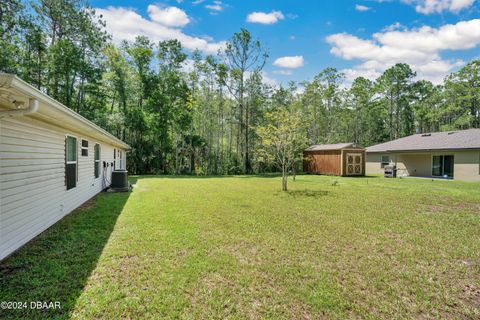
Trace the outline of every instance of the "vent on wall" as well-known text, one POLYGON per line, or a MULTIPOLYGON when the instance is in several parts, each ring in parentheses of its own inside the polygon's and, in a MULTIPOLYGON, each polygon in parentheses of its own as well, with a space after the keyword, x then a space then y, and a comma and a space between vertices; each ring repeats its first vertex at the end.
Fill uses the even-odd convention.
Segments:
POLYGON ((452 135, 456 133, 457 132, 448 132, 448 135, 452 135))
POLYGON ((425 137, 430 137, 431 135, 431 133, 425 133, 427 134, 423 134, 420 136, 425 137))

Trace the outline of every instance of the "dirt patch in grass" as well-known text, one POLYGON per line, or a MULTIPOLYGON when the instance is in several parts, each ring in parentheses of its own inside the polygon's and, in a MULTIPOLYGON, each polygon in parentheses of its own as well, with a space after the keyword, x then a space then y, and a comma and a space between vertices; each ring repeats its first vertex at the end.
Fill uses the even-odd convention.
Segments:
POLYGON ((480 305, 480 287, 478 287, 472 284, 468 285, 464 285, 463 291, 465 296, 465 302, 469 305, 474 308, 478 308, 480 305))
POLYGON ((0 266, 0 276, 5 277, 7 277, 14 274, 18 271, 24 269, 24 267, 22 266, 4 265, 2 266, 0 266))
POLYGON ((88 210, 92 208, 96 203, 96 197, 93 197, 82 204, 77 210, 88 210))
POLYGON ((310 190, 306 189, 304 190, 295 190, 287 191, 287 193, 288 195, 294 197, 292 198, 310 197, 314 197, 314 198, 327 196, 329 193, 328 191, 320 190, 310 190))
POLYGON ((444 213, 453 212, 457 213, 459 212, 463 213, 480 214, 480 203, 447 203, 449 204, 442 203, 437 203, 439 204, 427 205, 421 207, 421 212, 426 213, 434 213, 432 214, 440 213, 444 213))

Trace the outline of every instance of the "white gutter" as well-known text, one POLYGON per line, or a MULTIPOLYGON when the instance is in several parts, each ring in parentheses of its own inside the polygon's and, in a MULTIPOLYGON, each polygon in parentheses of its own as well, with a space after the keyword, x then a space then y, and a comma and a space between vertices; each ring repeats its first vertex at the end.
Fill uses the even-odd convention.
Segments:
MULTIPOLYGON (((94 130, 97 134, 98 133, 106 139, 98 139, 100 140, 114 145, 127 150, 131 148, 129 145, 80 115, 44 93, 40 91, 21 79, 14 75, 0 72, 0 88, 4 86, 7 90, 12 89, 19 90, 22 94, 22 96, 35 97, 41 105, 40 111, 36 114, 41 116, 50 111, 63 113, 67 115, 72 119, 78 122, 82 125, 94 130)), ((0 109, 0 118, 2 118, 1 113, 0 109)))
MULTIPOLYGON (((0 110, 0 118, 20 116, 30 114, 37 112, 39 107, 39 103, 37 99, 30 98, 29 101, 29 106, 26 108, 22 108, 11 110, 0 110)), ((15 100, 13 104, 16 104, 15 100)))

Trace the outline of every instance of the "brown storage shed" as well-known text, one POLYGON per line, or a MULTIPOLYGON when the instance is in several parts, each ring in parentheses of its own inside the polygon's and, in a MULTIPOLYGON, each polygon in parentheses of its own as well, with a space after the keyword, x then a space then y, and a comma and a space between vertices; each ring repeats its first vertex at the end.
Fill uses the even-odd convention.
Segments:
POLYGON ((352 143, 341 143, 339 144, 331 144, 315 145, 311 146, 304 151, 303 171, 306 173, 341 176, 365 176, 365 149, 358 147, 352 143))

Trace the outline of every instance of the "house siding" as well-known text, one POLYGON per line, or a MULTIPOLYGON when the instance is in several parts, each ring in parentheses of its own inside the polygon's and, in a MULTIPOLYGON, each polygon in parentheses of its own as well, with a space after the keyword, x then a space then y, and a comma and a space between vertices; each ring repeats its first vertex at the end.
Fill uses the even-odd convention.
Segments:
POLYGON ((398 173, 399 176, 404 175, 410 176, 427 177, 431 175, 432 171, 432 154, 400 154, 396 156, 397 162, 397 167, 400 171, 398 173))
MULTIPOLYGON (((0 260, 5 257, 48 228, 83 203, 108 186, 104 182, 104 171, 102 166, 99 178, 94 178, 94 146, 97 142, 101 147, 101 161, 113 162, 113 146, 99 141, 84 134, 70 130, 65 129, 28 117, 0 118, 0 260), (67 191, 65 184, 65 135, 71 135, 77 137, 78 178, 76 187, 67 191), (81 156, 81 139, 88 140, 88 156, 81 156)), ((111 165, 106 174, 110 181, 111 165)), ((123 151, 125 160, 127 154, 123 151)))
POLYGON ((381 168, 381 162, 382 156, 388 156, 390 157, 390 161, 392 164, 392 156, 391 154, 383 153, 367 153, 366 156, 366 174, 383 174, 384 172, 384 168, 381 168))
POLYGON ((367 157, 366 170, 367 174, 383 174, 384 170, 381 166, 381 160, 382 156, 389 156, 391 165, 396 163, 399 170, 398 175, 405 173, 410 176, 429 177, 431 176, 432 155, 454 155, 454 180, 468 181, 473 182, 480 182, 480 151, 447 151, 423 153, 367 153, 367 157))
POLYGON ((454 179, 466 181, 480 182, 480 151, 471 151, 467 152, 454 152, 454 179))

